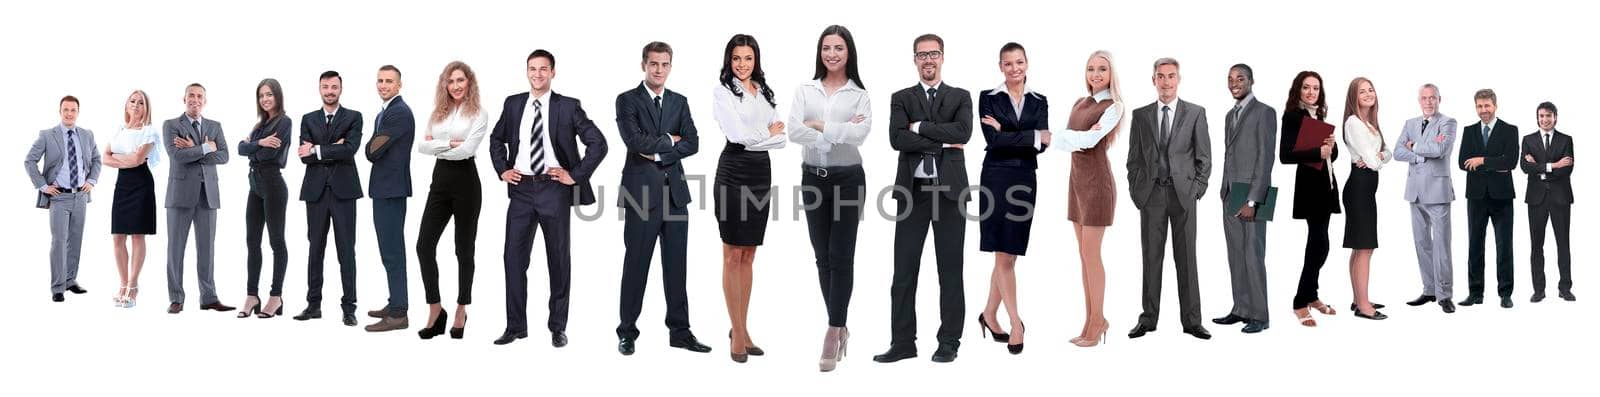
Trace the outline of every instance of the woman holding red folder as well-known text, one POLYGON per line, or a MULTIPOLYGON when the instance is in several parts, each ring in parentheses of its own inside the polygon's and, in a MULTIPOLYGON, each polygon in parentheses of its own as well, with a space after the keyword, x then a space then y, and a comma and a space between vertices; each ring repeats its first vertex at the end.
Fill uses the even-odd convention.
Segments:
POLYGON ((1303 71, 1294 78, 1283 113, 1279 153, 1281 163, 1296 165, 1293 204, 1293 218, 1306 220, 1308 228, 1303 268, 1293 302, 1294 315, 1302 325, 1309 327, 1317 326, 1308 309, 1315 309, 1325 315, 1335 315, 1335 310, 1317 297, 1319 274, 1329 252, 1329 222, 1332 214, 1340 213, 1338 187, 1329 162, 1338 158, 1338 148, 1330 133, 1319 146, 1304 147, 1297 144, 1305 124, 1319 123, 1322 128, 1306 128, 1305 133, 1314 130, 1331 131, 1324 121, 1327 114, 1326 98, 1323 92, 1321 76, 1317 72, 1303 71))

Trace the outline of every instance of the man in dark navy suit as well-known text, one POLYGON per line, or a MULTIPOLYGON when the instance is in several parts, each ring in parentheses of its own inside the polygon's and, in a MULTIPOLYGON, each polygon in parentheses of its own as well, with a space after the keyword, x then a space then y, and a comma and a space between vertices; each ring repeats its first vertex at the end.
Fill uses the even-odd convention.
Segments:
POLYGON ((301 137, 298 155, 306 166, 300 197, 307 205, 307 226, 309 243, 307 308, 293 318, 302 321, 321 318, 321 308, 324 258, 327 246, 327 235, 330 225, 333 230, 343 293, 341 299, 342 321, 347 327, 356 325, 355 309, 356 297, 355 225, 357 213, 355 201, 363 195, 354 155, 360 150, 363 124, 360 112, 341 107, 342 78, 336 71, 326 71, 319 77, 319 86, 323 107, 303 115, 301 137))
POLYGON ((391 64, 379 68, 376 85, 383 104, 374 120, 374 133, 365 148, 366 157, 371 163, 368 192, 372 201, 373 224, 376 231, 379 252, 387 277, 389 300, 384 308, 367 312, 369 316, 381 320, 366 327, 369 333, 404 329, 408 327, 405 228, 407 198, 412 195, 410 163, 415 124, 411 110, 399 94, 402 86, 400 70, 391 64))

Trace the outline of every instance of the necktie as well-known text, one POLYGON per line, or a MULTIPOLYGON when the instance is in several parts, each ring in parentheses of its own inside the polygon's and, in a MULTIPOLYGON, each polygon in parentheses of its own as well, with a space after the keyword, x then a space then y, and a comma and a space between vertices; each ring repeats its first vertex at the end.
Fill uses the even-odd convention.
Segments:
POLYGON ((1163 179, 1170 178, 1170 165, 1168 159, 1168 153, 1171 135, 1170 118, 1170 106, 1163 105, 1158 127, 1160 134, 1158 141, 1158 148, 1159 152, 1157 158, 1159 168, 1157 170, 1158 174, 1158 178, 1163 179))
POLYGON ((1421 129, 1419 132, 1419 134, 1426 136, 1426 130, 1431 120, 1427 119, 1422 120, 1421 129))
POLYGON ((1161 146, 1165 148, 1170 141, 1171 128, 1169 115, 1171 107, 1163 105, 1159 128, 1161 136, 1160 137, 1161 146))
POLYGON ((1483 144, 1486 149, 1489 144, 1491 129, 1487 124, 1482 127, 1482 134, 1483 144))
MULTIPOLYGON (((191 121, 191 126, 197 136, 190 138, 198 138, 198 135, 203 135, 200 130, 200 126, 198 122, 199 121, 191 121)), ((196 139, 191 139, 194 140, 196 139)))
POLYGON ((1546 133, 1545 135, 1544 133, 1544 149, 1545 151, 1549 151, 1551 143, 1552 134, 1550 134, 1546 133))
POLYGON ((935 98, 938 90, 937 88, 929 88, 927 91, 928 98, 931 104, 935 98))
POLYGON ((325 128, 331 128, 331 123, 333 120, 334 115, 330 114, 328 114, 327 116, 326 114, 325 128))
POLYGON ((66 135, 67 137, 67 151, 69 166, 70 181, 71 186, 64 187, 68 189, 74 189, 80 186, 79 179, 79 161, 77 153, 78 146, 75 137, 75 131, 69 128, 66 135))
POLYGON ((530 170, 533 170, 535 175, 541 175, 545 173, 544 160, 543 132, 542 117, 542 104, 538 99, 533 102, 534 108, 534 115, 531 130, 530 170))
POLYGON ((662 100, 661 96, 658 95, 653 97, 654 104, 656 107, 659 112, 661 109, 662 104, 662 100))
POLYGON ((1231 130, 1237 128, 1237 119, 1242 108, 1241 104, 1236 104, 1230 112, 1228 117, 1229 129, 1231 130))

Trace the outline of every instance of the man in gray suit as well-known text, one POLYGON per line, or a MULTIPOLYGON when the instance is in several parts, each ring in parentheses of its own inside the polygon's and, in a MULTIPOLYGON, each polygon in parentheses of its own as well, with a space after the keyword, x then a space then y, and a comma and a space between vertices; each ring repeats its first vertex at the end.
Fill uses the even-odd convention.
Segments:
POLYGON ((1156 329, 1160 308, 1162 274, 1168 226, 1172 226, 1174 259, 1176 265, 1181 321, 1184 332, 1200 339, 1209 339, 1211 335, 1201 324, 1200 301, 1196 271, 1196 201, 1205 194, 1211 169, 1211 152, 1207 119, 1203 107, 1178 99, 1177 91, 1180 80, 1178 60, 1162 57, 1154 63, 1153 82, 1158 92, 1158 102, 1134 110, 1127 166, 1130 197, 1140 212, 1144 270, 1143 309, 1136 326, 1129 334, 1129 338, 1138 338, 1156 329))
POLYGON ((214 289, 213 271, 216 210, 220 208, 219 189, 216 166, 229 162, 228 146, 217 142, 227 142, 219 122, 202 118, 201 112, 206 103, 206 89, 197 82, 185 87, 185 113, 163 123, 163 145, 171 159, 166 200, 168 235, 167 279, 170 304, 167 313, 176 314, 182 311, 185 296, 182 277, 185 251, 190 227, 194 228, 197 254, 196 265, 201 296, 202 310, 231 311, 235 308, 221 304, 214 289))
POLYGON ((1231 275, 1234 305, 1228 316, 1212 319, 1215 324, 1229 325, 1242 322, 1247 324, 1241 332, 1252 334, 1264 331, 1269 325, 1264 257, 1266 250, 1266 222, 1256 219, 1256 208, 1265 202, 1269 190, 1279 118, 1275 109, 1257 100, 1253 94, 1253 71, 1247 64, 1237 64, 1229 69, 1228 87, 1236 103, 1228 113, 1226 120, 1225 151, 1223 181, 1220 191, 1224 210, 1223 222, 1231 275), (1236 212, 1229 212, 1227 203, 1233 182, 1249 185, 1246 203, 1236 212))
POLYGON ((50 260, 52 301, 63 302, 65 291, 81 294, 88 292, 77 283, 76 277, 80 259, 83 228, 87 214, 86 207, 98 178, 101 160, 92 131, 75 124, 79 110, 79 100, 72 96, 64 96, 58 104, 61 121, 58 126, 40 131, 24 162, 24 168, 38 194, 39 207, 49 209, 51 240, 50 260))
POLYGON ((1456 310, 1452 300, 1453 270, 1451 250, 1451 204, 1454 199, 1451 157, 1458 128, 1456 120, 1437 112, 1441 99, 1437 87, 1429 82, 1419 89, 1418 99, 1423 115, 1406 121, 1395 145, 1394 158, 1409 165, 1404 198, 1410 205, 1413 234, 1423 285, 1422 296, 1406 303, 1411 306, 1418 306, 1437 301, 1444 313, 1452 313, 1456 310))

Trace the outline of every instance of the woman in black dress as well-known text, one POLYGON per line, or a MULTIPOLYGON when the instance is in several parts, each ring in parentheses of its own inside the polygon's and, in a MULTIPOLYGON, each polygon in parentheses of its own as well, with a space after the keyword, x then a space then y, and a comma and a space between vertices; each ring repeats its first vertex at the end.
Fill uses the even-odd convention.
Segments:
POLYGON ((284 229, 288 191, 280 171, 287 165, 288 153, 283 147, 285 143, 293 144, 291 121, 284 113, 282 89, 278 81, 268 78, 257 84, 256 95, 258 121, 248 138, 239 143, 237 152, 249 160, 249 190, 246 207, 247 281, 247 300, 236 317, 245 319, 254 310, 259 318, 270 318, 282 314, 282 286, 288 260, 284 229), (263 228, 267 231, 273 255, 273 273, 269 300, 263 308, 258 293, 262 263, 261 240, 263 228))
POLYGON ((1313 308, 1325 315, 1334 315, 1336 310, 1320 301, 1317 294, 1320 271, 1326 260, 1329 250, 1329 222, 1332 214, 1340 213, 1338 189, 1330 161, 1338 158, 1339 151, 1332 137, 1328 137, 1319 148, 1304 150, 1294 150, 1304 119, 1309 117, 1319 121, 1325 120, 1328 111, 1320 74, 1310 71, 1302 71, 1296 77, 1290 87, 1282 118, 1279 154, 1281 164, 1296 165, 1293 204, 1293 218, 1306 220, 1308 227, 1303 267, 1293 305, 1296 317, 1301 324, 1308 327, 1317 326, 1308 308, 1313 308))
POLYGON ((116 307, 131 308, 136 305, 139 278, 144 262, 146 250, 145 236, 155 234, 157 225, 155 187, 150 167, 159 163, 161 151, 154 148, 160 140, 160 130, 152 124, 148 104, 148 96, 141 90, 135 90, 125 101, 124 123, 102 155, 104 165, 119 170, 113 198, 112 227, 116 264, 122 287, 113 299, 116 307))
POLYGON ((1037 157, 1049 143, 1047 98, 1026 86, 1028 64, 1025 49, 1018 43, 1007 43, 1002 47, 999 57, 999 67, 1004 76, 1004 85, 980 93, 978 102, 983 134, 987 145, 979 183, 986 193, 980 195, 980 214, 985 214, 980 221, 980 250, 994 253, 995 259, 986 306, 978 318, 980 332, 992 334, 994 341, 1007 343, 1009 352, 1019 355, 1023 349, 1023 323, 1018 312, 1015 266, 1018 257, 1026 254, 1032 222, 1032 205, 1035 201, 1037 157), (996 332, 998 310, 1003 303, 1010 316, 1009 333, 996 332))

